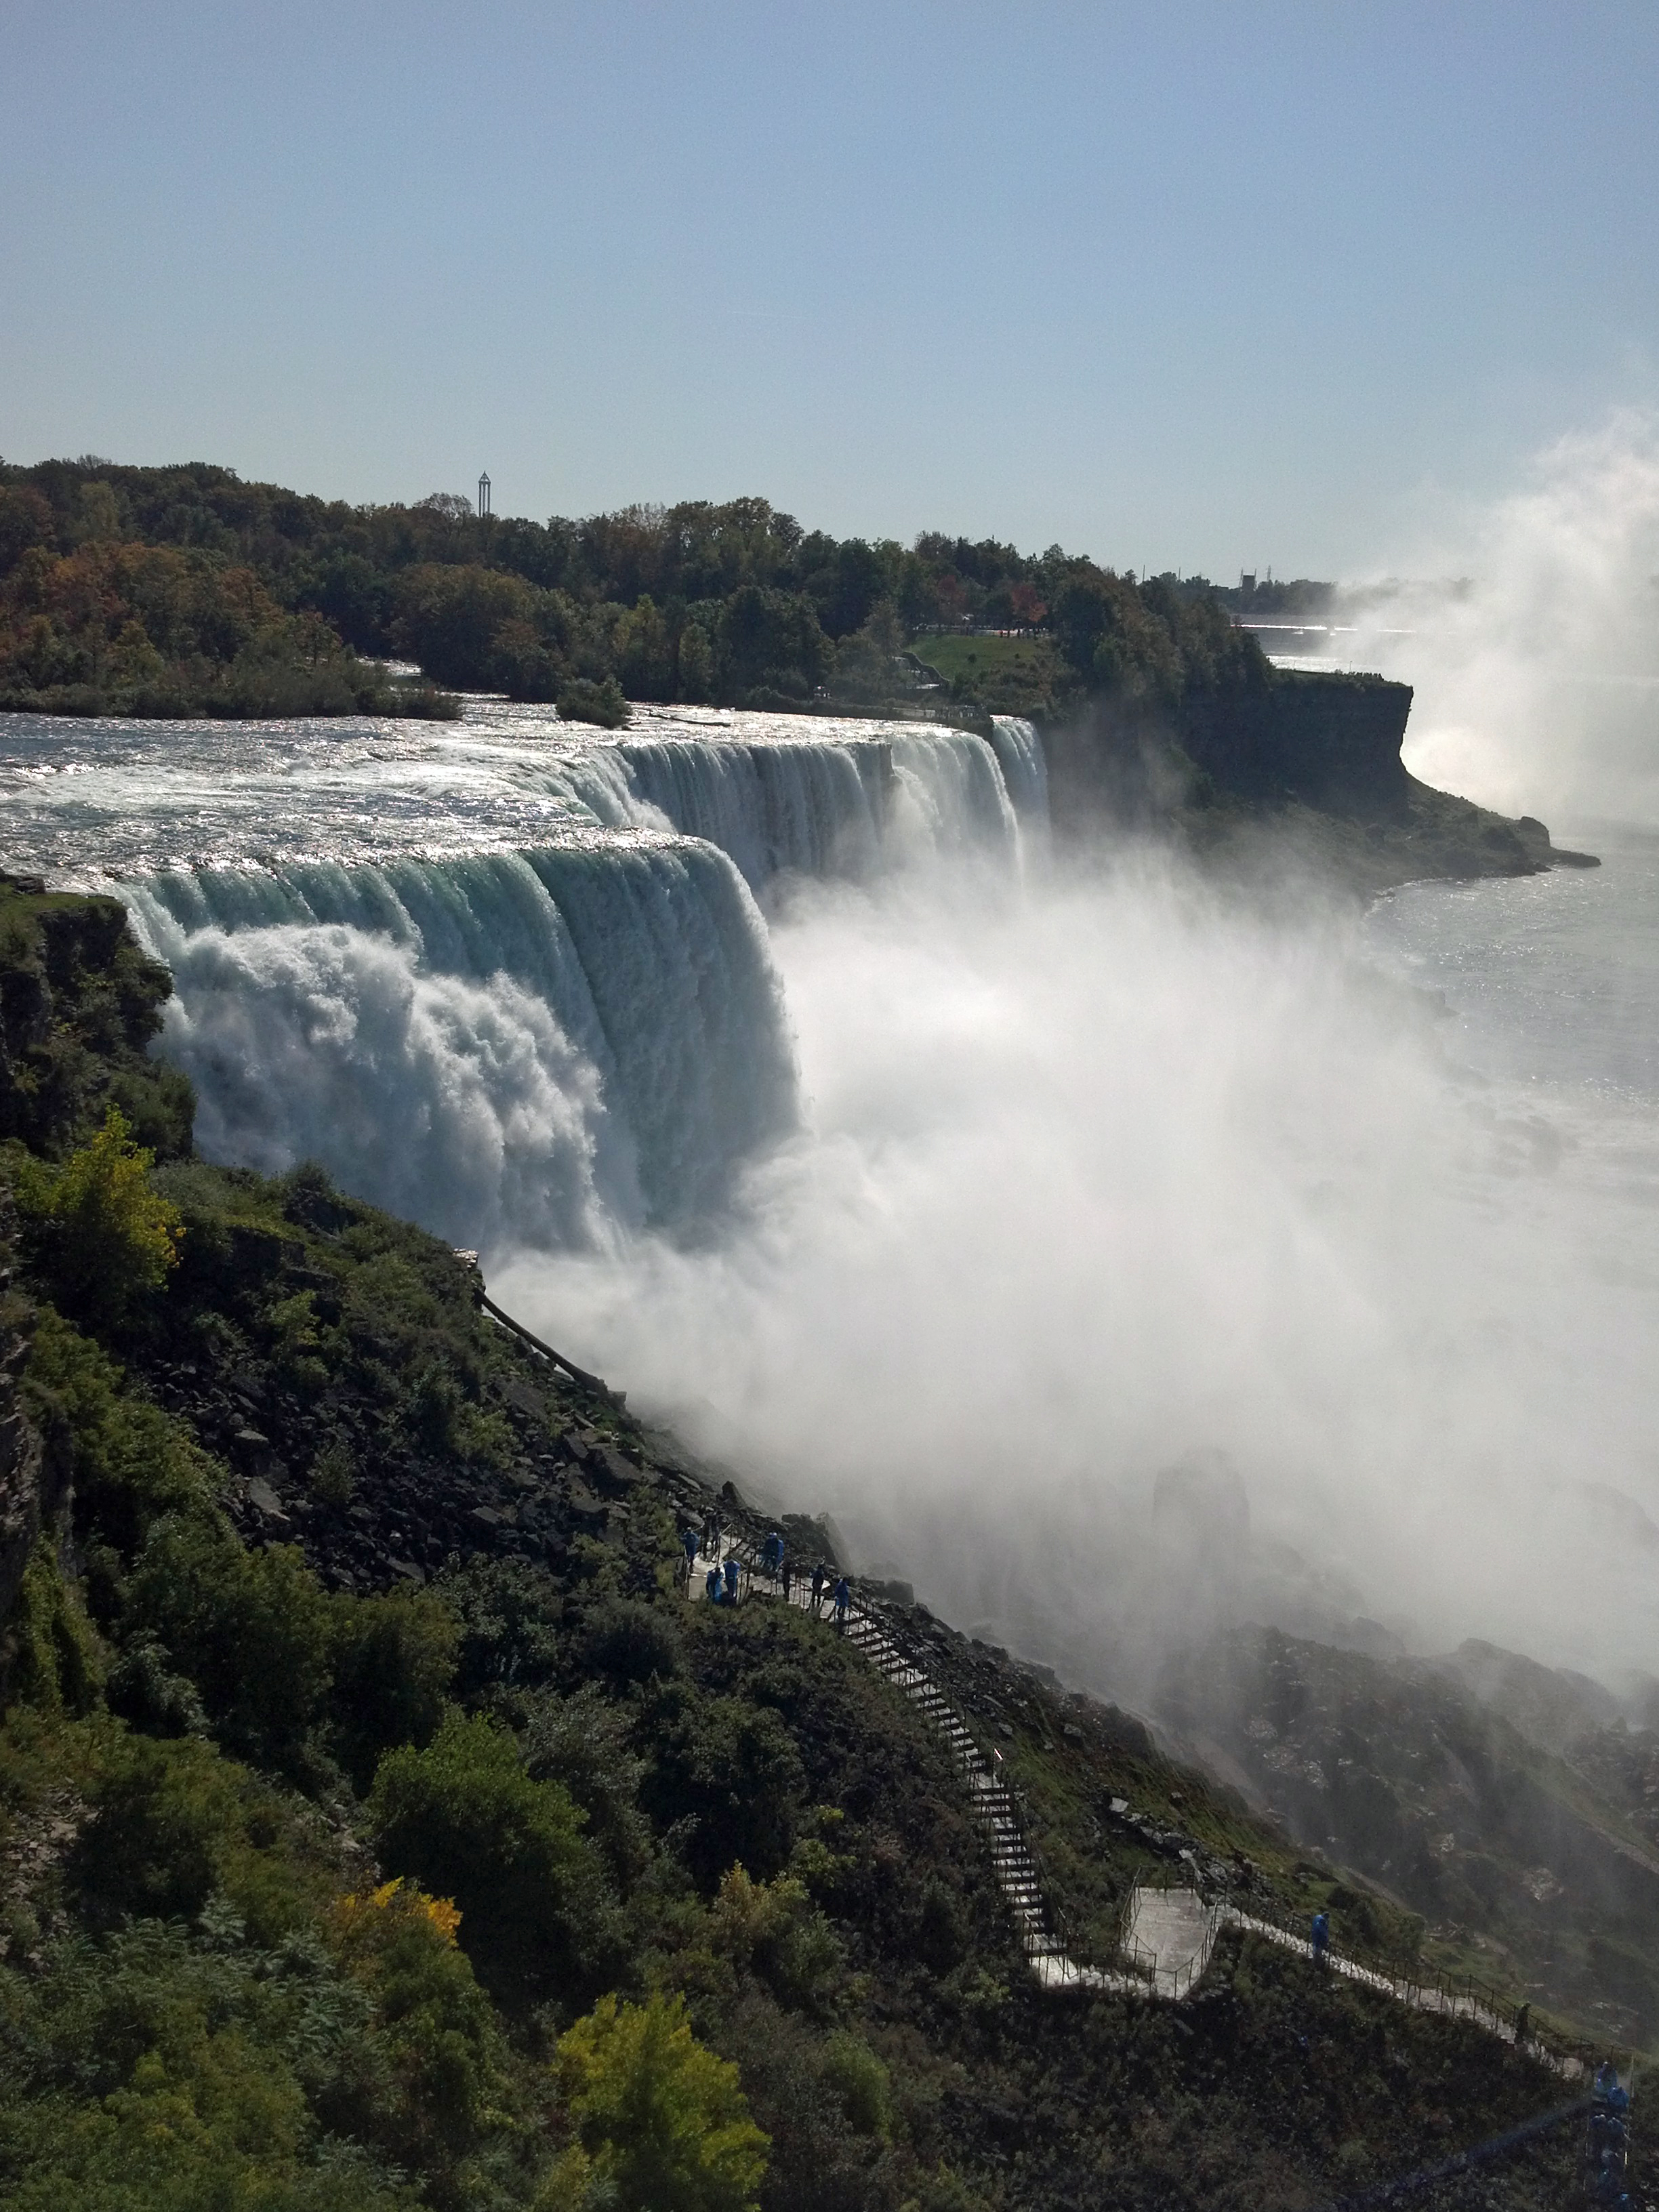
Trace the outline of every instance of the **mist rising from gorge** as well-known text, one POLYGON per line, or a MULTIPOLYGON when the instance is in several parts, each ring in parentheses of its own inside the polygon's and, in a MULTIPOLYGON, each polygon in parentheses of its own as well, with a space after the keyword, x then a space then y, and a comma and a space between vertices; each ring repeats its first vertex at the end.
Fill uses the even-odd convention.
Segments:
POLYGON ((751 1172, 729 1231, 701 1249, 639 1239, 618 1259, 522 1257, 494 1271, 503 1298, 772 1493, 843 1522, 866 1562, 890 1561, 948 1615, 1120 1688, 1208 1618, 1263 1618, 1334 1635, 1369 1615, 1422 1649, 1476 1634, 1607 1674, 1651 1663, 1659 1492, 1647 1353, 1659 1313, 1650 1188, 1634 1212, 1624 1160, 1646 1139, 1611 1107, 1504 1095, 1458 1073, 1431 1010, 1376 973, 1349 911, 1221 894, 1153 849, 1127 846, 1088 869, 1010 885, 958 868, 801 891, 773 934, 809 1100, 806 1132, 751 1172))
MULTIPOLYGON (((1121 1689, 1146 1683, 1162 1650, 1218 1620, 1261 1618, 1343 1640, 1386 1629, 1419 1650, 1478 1635, 1617 1680, 1659 1648, 1659 1455, 1651 1440, 1658 1164, 1650 1101, 1571 1081, 1504 1085, 1463 1066, 1457 1034, 1422 998, 1382 980, 1356 915, 1310 892, 1301 903, 1208 884, 1169 854, 1128 842, 1066 872, 1030 868, 1020 888, 939 867, 870 886, 807 886, 773 933, 810 1106, 805 1134, 751 1173, 730 1234, 695 1252, 641 1239, 619 1259, 520 1259, 503 1272, 504 1293, 730 1463, 798 1508, 834 1510, 866 1562, 889 1561, 950 1616, 1121 1689)), ((1559 444, 1465 538, 1466 589, 1373 593, 1359 659, 1415 684, 1407 762, 1425 780, 1516 812, 1659 820, 1659 440, 1650 420, 1628 416, 1559 444)))
POLYGON ((1339 639, 1343 662, 1403 678, 1417 688, 1405 758, 1421 779, 1512 814, 1526 811, 1578 823, 1614 819, 1659 823, 1659 419, 1626 410, 1595 429, 1566 435, 1537 455, 1515 493, 1405 553, 1404 573, 1462 579, 1456 584, 1370 583, 1342 592, 1334 619, 1354 627, 1339 639))

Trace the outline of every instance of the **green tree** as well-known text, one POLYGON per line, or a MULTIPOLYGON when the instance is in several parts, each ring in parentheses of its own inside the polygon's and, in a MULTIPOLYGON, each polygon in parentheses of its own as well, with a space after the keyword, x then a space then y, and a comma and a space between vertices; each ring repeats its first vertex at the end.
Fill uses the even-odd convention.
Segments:
POLYGON ((9 573, 33 546, 49 544, 55 532, 52 509, 43 496, 31 486, 0 486, 0 574, 9 573))
POLYGON ((430 1741, 443 1718, 443 1699, 453 1680, 460 1635, 459 1621, 437 1595, 422 1590, 363 1599, 340 1594, 333 1597, 332 1703, 340 1753, 359 1789, 368 1786, 379 1753, 404 1745, 423 1746, 430 1741))
POLYGON ((184 1228, 175 1208, 150 1185, 155 1153, 133 1143, 125 1116, 112 1104, 100 1131, 55 1170, 33 1158, 19 1163, 16 1193, 37 1261, 59 1301, 69 1310, 95 1323, 118 1322, 176 1265, 184 1228))
POLYGON ((831 687, 836 692, 854 699, 878 701, 890 697, 901 685, 896 662, 906 646, 905 634, 891 599, 878 600, 866 623, 836 647, 831 687))
POLYGON ((672 696, 674 655, 672 641, 664 617, 648 593, 644 594, 619 623, 616 635, 617 672, 625 696, 630 699, 660 701, 672 696))
POLYGON ((330 1601, 307 1568, 297 1547, 246 1550, 226 1524, 175 1515, 156 1523, 134 1569, 128 1593, 128 1625, 155 1634, 174 1665, 195 1685, 217 1734, 237 1753, 282 1766, 291 1766, 319 1713, 330 1683, 333 1621, 330 1601))
POLYGON ((520 578, 479 567, 422 563, 404 569, 396 580, 392 641, 439 680, 471 688, 485 688, 495 673, 492 650, 498 629, 512 621, 533 625, 542 595, 520 578))
POLYGON ((769 2138, 751 2121, 737 2069, 696 2040, 687 2018, 684 1997, 658 1994, 639 2006, 607 1996, 560 2039, 556 2060, 584 2158, 613 2193, 617 2212, 751 2212, 766 2167, 769 2138))
POLYGON ((744 585, 723 603, 720 611, 718 662, 720 695, 738 701, 748 691, 767 688, 793 697, 805 697, 824 679, 833 657, 833 647, 820 626, 816 606, 804 595, 744 585))
POLYGON ((507 2091, 503 2079, 505 2052, 498 2021, 456 1939, 459 1915, 449 1901, 426 1897, 417 1887, 395 1879, 374 1890, 339 1899, 329 1918, 329 1937, 349 1973, 372 1992, 396 2087, 395 2102, 376 2131, 404 2163, 411 2152, 428 2169, 465 2151, 492 2122, 507 2091))
POLYGON ((714 681, 714 656, 707 629, 698 623, 688 621, 679 635, 677 660, 677 696, 682 701, 692 703, 706 703, 712 698, 714 681))
POLYGON ((532 1778, 510 1729, 486 1717, 451 1711, 426 1749, 406 1747, 388 1753, 380 1762, 369 1802, 376 1850, 387 1871, 415 1877, 430 1894, 453 1898, 463 1914, 463 1944, 483 1980, 500 1999, 520 2004, 582 1979, 610 1937, 614 1905, 596 1859, 582 1837, 584 1818, 562 1785, 532 1778))

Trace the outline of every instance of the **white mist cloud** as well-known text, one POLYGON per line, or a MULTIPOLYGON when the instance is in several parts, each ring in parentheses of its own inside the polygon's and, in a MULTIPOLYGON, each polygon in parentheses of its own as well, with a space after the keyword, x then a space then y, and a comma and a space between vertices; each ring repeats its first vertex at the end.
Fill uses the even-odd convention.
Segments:
POLYGON ((1340 640, 1343 660, 1404 678, 1418 688, 1405 751, 1408 766, 1425 781, 1512 813, 1528 811, 1565 822, 1613 818, 1659 823, 1659 419, 1624 411, 1596 431, 1565 436, 1540 456, 1520 489, 1474 521, 1456 544, 1416 548, 1410 566, 1418 574, 1462 575, 1467 586, 1371 586, 1352 594, 1343 619, 1359 623, 1359 637, 1340 640))
MULTIPOLYGON (((1652 1555, 1609 1540, 1589 1480, 1659 1513, 1649 1360, 1658 1317, 1650 1146, 1616 1115, 1588 1121, 1571 1099, 1510 1101, 1449 1068, 1432 1014, 1363 963, 1353 920, 1329 911, 1273 920, 1145 853, 1126 853, 1101 874, 1013 893, 964 879, 812 890, 775 935, 811 1107, 809 1133, 754 1173, 741 1220, 708 1249, 637 1242, 623 1261, 499 1257, 497 1292, 528 1319, 805 1510, 828 1506, 956 1620, 992 1622, 1025 1650, 1123 1683, 1186 1594, 1314 1627, 1364 1611, 1429 1647, 1483 1633, 1546 1657, 1615 1670, 1659 1649, 1652 1555), (1151 1510, 1159 1471, 1203 1456, 1248 1493, 1250 1540, 1242 1556, 1193 1559, 1151 1510)), ((1237 1552, 1237 1508, 1221 1494, 1218 1524, 1237 1552)))

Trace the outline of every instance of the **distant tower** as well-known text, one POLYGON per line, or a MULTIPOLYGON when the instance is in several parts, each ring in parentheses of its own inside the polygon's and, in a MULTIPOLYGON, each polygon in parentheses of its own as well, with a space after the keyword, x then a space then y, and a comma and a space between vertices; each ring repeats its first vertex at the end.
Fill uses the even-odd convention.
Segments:
POLYGON ((477 491, 477 513, 480 520, 488 518, 491 512, 490 501, 491 487, 489 476, 486 472, 480 475, 477 491))

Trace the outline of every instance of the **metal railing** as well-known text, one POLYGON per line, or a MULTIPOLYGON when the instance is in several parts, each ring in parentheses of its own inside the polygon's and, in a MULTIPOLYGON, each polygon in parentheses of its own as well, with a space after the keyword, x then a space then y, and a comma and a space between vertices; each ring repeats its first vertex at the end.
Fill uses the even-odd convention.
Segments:
MULTIPOLYGON (((1204 1931, 1196 1951, 1167 1966, 1133 1936, 1138 1890, 1130 1892, 1119 1912, 1118 1967, 1110 1969, 1090 1959, 1030 1831, 1030 1814, 994 1748, 988 1755, 969 1721, 939 1688, 896 1620, 856 1596, 839 1615, 826 1595, 814 1601, 808 1581, 796 1572, 787 1590, 789 1603, 835 1626, 932 1720, 969 1785, 970 1806, 990 1841, 994 1870, 1007 1902, 1022 1954, 1050 1985, 1133 1990, 1181 2001, 1206 1973, 1222 1928, 1232 1926, 1311 1958, 1315 1950, 1307 1928, 1270 1902, 1252 1899, 1249 1910, 1225 1896, 1206 1899, 1204 1931)), ((1325 1967, 1413 2008, 1471 2021, 1527 2051, 1565 2079, 1589 2078, 1599 2056, 1593 2048, 1472 1975, 1455 1975, 1414 1960, 1368 1958, 1324 1949, 1325 1967)), ((783 1580, 762 1562, 762 1545, 744 1528, 725 1532, 720 1548, 740 1561, 739 1596, 751 1595, 758 1586, 783 1597, 783 1580)))
MULTIPOLYGON (((1322 1954, 1326 1966, 1363 1986, 1370 1986, 1413 2008, 1470 2021, 1528 2052, 1564 2078, 1577 2079, 1593 2073, 1600 2054, 1587 2041, 1571 2036, 1548 2020, 1536 2017, 1529 2002, 1512 1998, 1472 1974, 1457 1974, 1418 1960, 1401 1960, 1377 1952, 1369 1956, 1327 1948, 1322 1954)), ((1267 1903, 1253 1899, 1248 1909, 1231 1902, 1223 1908, 1224 1921, 1312 1959, 1316 1954, 1306 1925, 1267 1903)))

